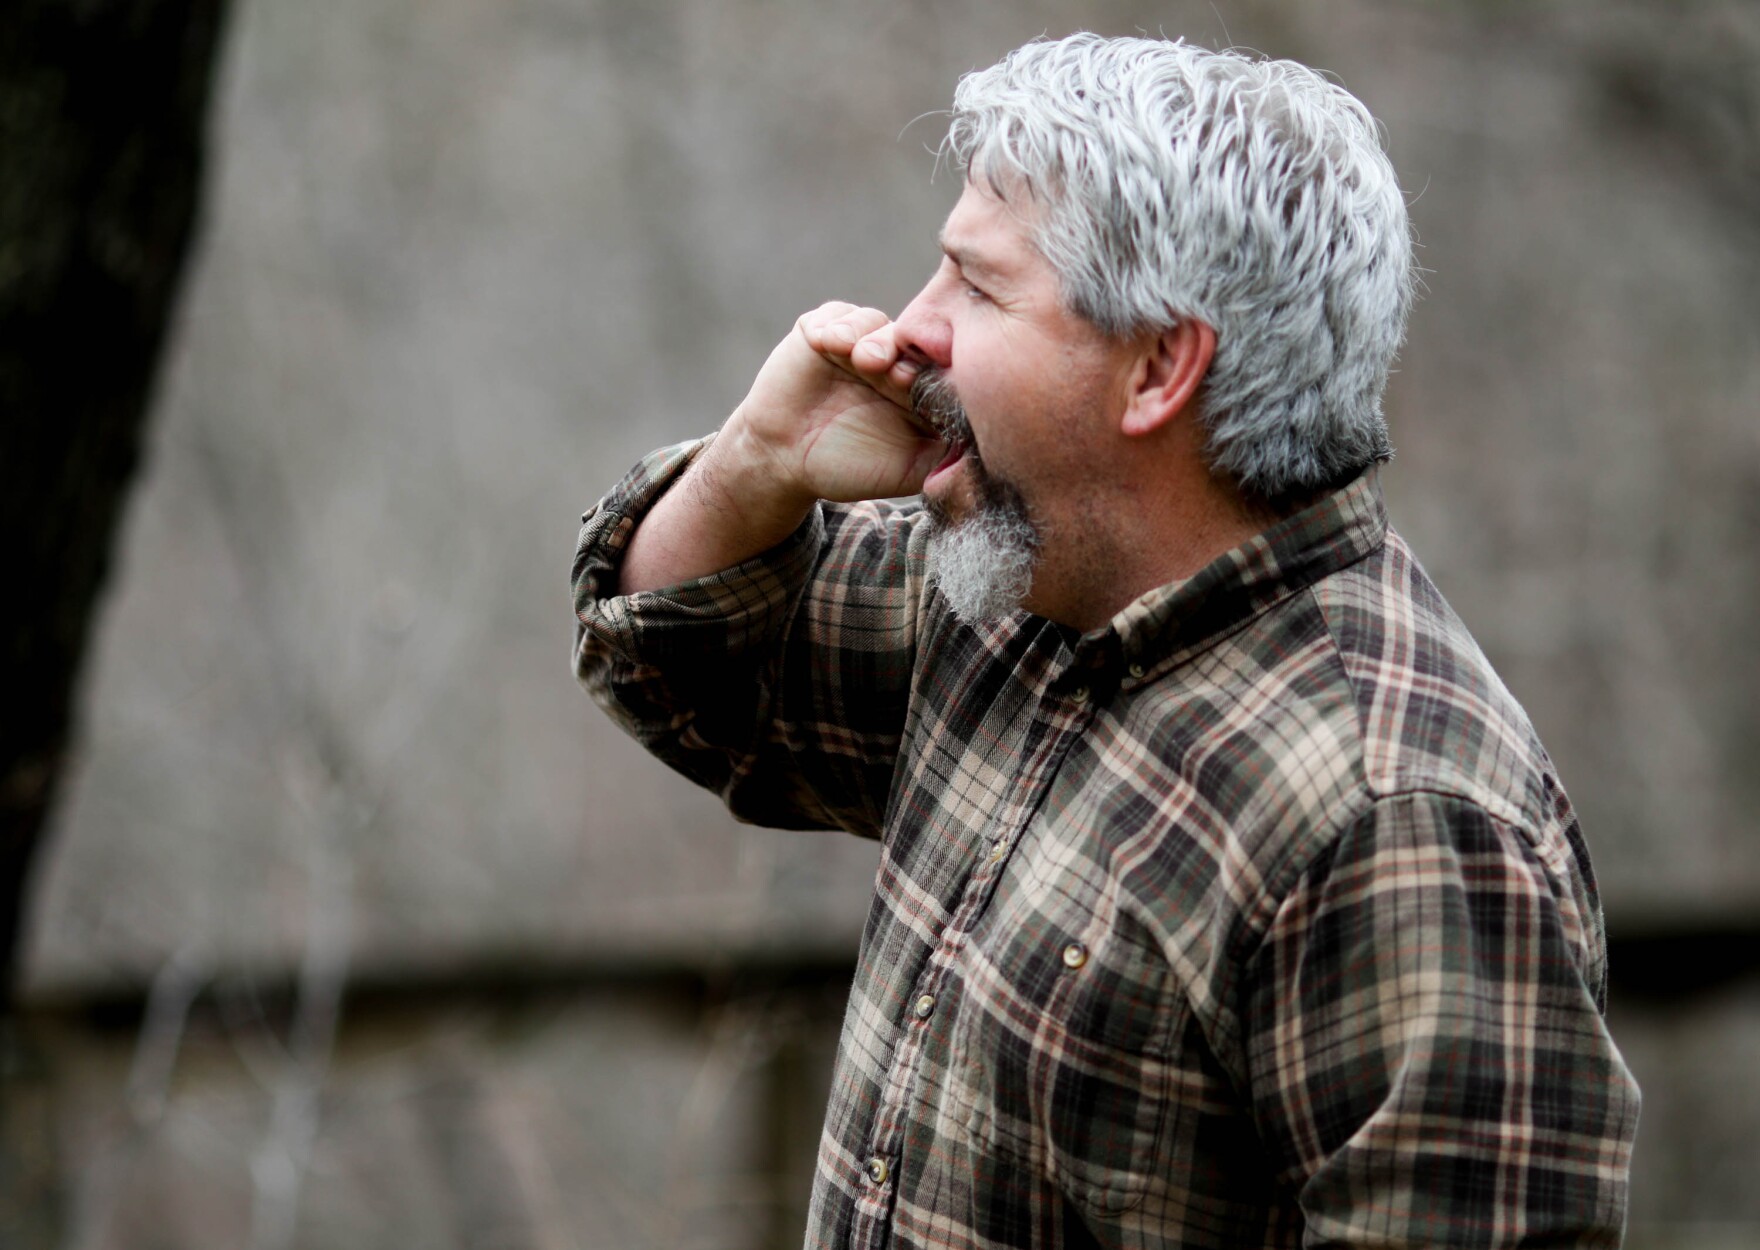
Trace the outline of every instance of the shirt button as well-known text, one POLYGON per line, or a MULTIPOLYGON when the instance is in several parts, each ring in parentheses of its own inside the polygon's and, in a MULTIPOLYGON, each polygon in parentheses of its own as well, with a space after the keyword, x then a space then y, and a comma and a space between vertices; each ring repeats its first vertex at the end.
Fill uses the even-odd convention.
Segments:
POLYGON ((1062 959, 1065 966, 1071 969, 1078 969, 1084 966, 1088 959, 1088 951, 1082 943, 1072 942, 1065 947, 1062 953, 1062 959))
POLYGON ((924 994, 916 1000, 913 1009, 915 1016, 919 1019, 926 1019, 934 1012, 935 1000, 931 994, 924 994))
POLYGON ((1143 665, 1139 663, 1133 663, 1128 666, 1128 671, 1131 677, 1139 679, 1145 675, 1145 669, 1143 665))
POLYGON ((879 1156, 874 1156, 868 1160, 865 1166, 866 1175, 875 1185, 883 1185, 886 1181, 889 1174, 889 1169, 886 1160, 879 1156))
POLYGON ((999 839, 994 843, 989 857, 992 862, 999 861, 1006 855, 1008 848, 1008 843, 1006 839, 999 839))
POLYGON ((1084 685, 1076 688, 1071 695, 1072 700, 1077 704, 1083 704, 1087 702, 1090 696, 1090 688, 1084 685))

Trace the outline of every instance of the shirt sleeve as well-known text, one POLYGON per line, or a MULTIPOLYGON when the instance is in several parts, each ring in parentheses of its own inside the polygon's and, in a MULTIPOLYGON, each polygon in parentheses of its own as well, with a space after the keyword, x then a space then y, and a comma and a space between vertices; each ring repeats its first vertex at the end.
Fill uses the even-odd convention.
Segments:
POLYGON ((1383 798, 1309 869, 1280 907, 1251 970, 1244 1020, 1255 1116, 1280 1176, 1298 1192, 1310 1246, 1619 1246, 1639 1094, 1598 1010, 1601 962, 1599 918, 1578 915, 1583 897, 1564 842, 1537 841, 1464 799, 1423 792, 1383 798))
POLYGON ((795 533, 771 550, 728 570, 668 588, 620 597, 615 590, 622 557, 640 520, 708 443, 708 439, 661 450, 647 457, 584 517, 573 566, 576 676, 614 721, 675 770, 719 794, 738 819, 783 828, 839 828, 878 838, 904 725, 924 576, 916 509, 889 504, 819 505, 795 533))

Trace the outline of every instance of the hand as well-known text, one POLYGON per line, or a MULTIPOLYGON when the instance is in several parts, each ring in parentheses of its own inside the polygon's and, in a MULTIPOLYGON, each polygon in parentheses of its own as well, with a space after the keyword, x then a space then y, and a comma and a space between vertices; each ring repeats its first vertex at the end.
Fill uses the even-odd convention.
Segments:
POLYGON ((737 455, 746 459, 746 476, 758 465, 776 490, 803 498, 848 501, 914 494, 945 452, 945 444, 912 413, 909 390, 919 367, 899 354, 891 321, 878 310, 832 301, 804 315, 771 354, 717 442, 718 456, 737 455))
POLYGON ((749 393, 677 486, 663 495, 632 536, 619 575, 620 594, 657 589, 731 567, 781 542, 800 525, 818 500, 851 501, 914 494, 947 450, 944 443, 912 414, 909 393, 919 367, 900 355, 891 321, 877 310, 830 302, 801 317, 762 367, 749 393))

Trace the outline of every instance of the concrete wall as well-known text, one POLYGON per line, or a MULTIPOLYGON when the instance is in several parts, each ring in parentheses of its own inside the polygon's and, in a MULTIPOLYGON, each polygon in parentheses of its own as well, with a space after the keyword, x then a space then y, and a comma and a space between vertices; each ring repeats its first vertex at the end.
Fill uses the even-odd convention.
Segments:
MULTIPOLYGON (((217 159, 199 262, 165 376, 148 464, 87 688, 84 755, 38 880, 28 992, 44 1005, 158 991, 162 1025, 182 998, 215 980, 239 988, 290 983, 291 1041, 266 1024, 201 1007, 187 1048, 59 1020, 34 1065, 15 1068, 39 1129, 39 1196, 57 1183, 85 1245, 487 1244, 471 1220, 504 1219, 498 1245, 676 1245, 680 1140, 709 1150, 704 1210, 751 1149, 752 1115, 719 1118, 684 1106, 714 1056, 717 1011, 645 1016, 639 997, 562 994, 533 1032, 442 1014, 401 1025, 402 1041, 346 1015, 330 1049, 338 987, 587 969, 579 983, 797 959, 833 967, 853 949, 874 860, 872 847, 841 838, 740 829, 600 721, 568 676, 566 569, 579 512, 647 448, 715 427, 796 313, 831 296, 897 310, 935 260, 934 232, 958 189, 925 150, 961 72, 1041 32, 1145 30, 1234 43, 1333 69, 1384 122, 1411 199, 1428 286, 1388 401, 1399 460, 1385 475, 1395 520, 1528 707, 1583 812, 1616 935, 1760 925, 1760 700, 1749 624, 1760 606, 1760 17, 1750 4, 783 3, 782 0, 242 0, 235 13, 213 140, 217 159), (528 1134, 499 1167, 550 1170, 515 1215, 450 1214, 434 1203, 456 1188, 433 1155, 428 1092, 528 1134), (583 1195, 610 1153, 635 1176, 607 1207, 583 1195)), ((1633 1244, 1760 1244, 1760 1003, 1749 981, 1682 1003, 1631 1001, 1615 1014, 1647 1093, 1633 1244)), ((694 1245, 774 1244, 774 1215, 715 1218, 682 1239, 694 1245)), ((828 1019, 777 999, 801 1054, 822 1047, 828 1019)), ((447 1129, 460 1152, 479 1148, 469 1127, 447 1129)))

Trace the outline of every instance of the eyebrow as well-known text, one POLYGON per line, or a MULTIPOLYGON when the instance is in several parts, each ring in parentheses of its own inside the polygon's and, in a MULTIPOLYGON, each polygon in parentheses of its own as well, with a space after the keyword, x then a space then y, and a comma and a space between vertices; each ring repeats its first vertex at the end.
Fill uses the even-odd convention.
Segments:
POLYGON ((980 254, 962 248, 942 234, 938 241, 941 249, 963 272, 998 279, 1006 278, 1007 274, 1003 269, 980 254))

